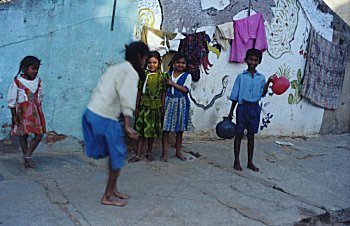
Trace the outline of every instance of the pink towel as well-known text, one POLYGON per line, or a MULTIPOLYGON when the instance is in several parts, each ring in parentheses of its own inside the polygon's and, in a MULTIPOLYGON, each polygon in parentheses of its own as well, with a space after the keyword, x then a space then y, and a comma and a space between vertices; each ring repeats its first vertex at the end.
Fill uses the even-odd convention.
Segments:
POLYGON ((240 62, 240 63, 244 62, 245 55, 247 50, 251 48, 255 48, 263 51, 267 50, 268 46, 266 36, 263 17, 261 13, 256 14, 246 18, 235 21, 234 26, 234 38, 232 41, 232 46, 229 61, 234 62, 240 62))

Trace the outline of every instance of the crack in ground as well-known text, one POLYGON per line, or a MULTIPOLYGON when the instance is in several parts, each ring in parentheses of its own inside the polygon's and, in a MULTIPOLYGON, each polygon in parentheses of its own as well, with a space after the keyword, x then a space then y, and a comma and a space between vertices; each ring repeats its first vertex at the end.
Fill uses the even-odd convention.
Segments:
POLYGON ((75 225, 80 226, 87 225, 91 225, 87 220, 83 214, 78 210, 70 203, 68 198, 65 195, 63 191, 59 186, 56 180, 52 178, 45 178, 45 176, 41 175, 38 173, 35 173, 40 175, 35 175, 35 177, 32 177, 35 182, 42 186, 45 191, 45 194, 48 199, 50 203, 57 205, 71 220, 74 224, 75 225), (53 194, 56 193, 56 195, 53 194))
POLYGON ((242 215, 242 216, 251 220, 259 222, 265 225, 270 225, 273 223, 266 219, 264 220, 260 219, 264 217, 260 216, 259 217, 259 218, 253 216, 258 216, 255 214, 250 214, 247 212, 251 212, 246 208, 244 208, 236 206, 232 206, 222 201, 218 198, 215 199, 222 205, 229 208, 234 210, 238 213, 242 215))

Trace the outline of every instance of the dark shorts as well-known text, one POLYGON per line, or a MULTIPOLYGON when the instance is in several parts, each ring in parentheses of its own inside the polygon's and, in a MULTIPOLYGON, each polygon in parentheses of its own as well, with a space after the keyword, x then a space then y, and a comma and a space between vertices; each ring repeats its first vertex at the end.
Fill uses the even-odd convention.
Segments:
POLYGON ((259 104, 259 103, 244 102, 243 104, 238 104, 236 111, 236 133, 239 134, 243 134, 245 129, 247 129, 247 133, 249 134, 253 134, 258 132, 259 125, 260 119, 261 108, 259 104))
POLYGON ((87 108, 83 114, 82 121, 83 132, 85 145, 85 149, 87 156, 91 157, 96 159, 103 158, 110 156, 112 168, 115 169, 119 169, 123 167, 126 156, 126 146, 124 142, 124 137, 123 130, 121 124, 117 121, 99 116, 88 109, 87 108))

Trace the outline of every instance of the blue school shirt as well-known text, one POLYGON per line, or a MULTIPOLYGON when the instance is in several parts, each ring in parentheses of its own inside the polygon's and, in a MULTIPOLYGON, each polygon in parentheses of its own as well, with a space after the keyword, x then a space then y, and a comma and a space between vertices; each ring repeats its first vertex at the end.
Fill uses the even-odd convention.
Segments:
POLYGON ((231 94, 229 99, 233 101, 237 101, 240 105, 241 104, 245 101, 250 102, 256 102, 260 101, 266 81, 265 76, 257 71, 256 72, 253 77, 249 72, 248 73, 245 69, 241 74, 238 75, 235 81, 234 85, 232 89, 231 94))

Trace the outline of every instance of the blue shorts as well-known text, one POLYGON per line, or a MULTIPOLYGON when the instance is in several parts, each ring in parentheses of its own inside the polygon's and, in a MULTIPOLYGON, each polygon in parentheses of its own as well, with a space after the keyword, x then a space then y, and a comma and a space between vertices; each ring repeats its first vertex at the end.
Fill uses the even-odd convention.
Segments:
POLYGON ((253 134, 258 132, 259 125, 260 119, 261 108, 259 104, 259 103, 244 102, 243 104, 238 104, 236 111, 236 133, 239 134, 244 134, 244 130, 247 129, 247 133, 249 134, 253 134))
POLYGON ((83 114, 82 121, 82 125, 83 133, 85 144, 85 149, 87 156, 97 159, 104 158, 110 156, 112 168, 115 169, 121 169, 124 165, 127 150, 124 141, 124 135, 123 130, 121 124, 117 121, 111 119, 105 118, 94 113, 87 108, 83 114))

